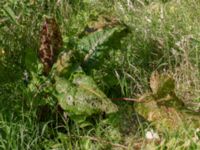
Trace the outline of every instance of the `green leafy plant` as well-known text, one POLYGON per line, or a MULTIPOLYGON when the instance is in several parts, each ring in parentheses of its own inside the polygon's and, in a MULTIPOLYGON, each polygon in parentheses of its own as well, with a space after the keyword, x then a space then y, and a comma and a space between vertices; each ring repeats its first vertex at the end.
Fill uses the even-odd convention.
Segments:
MULTIPOLYGON (((190 1, 168 0, 110 0, 69 0, 65 1, 55 0, 24 0, 0 0, 0 107, 0 149, 121 149, 199 149, 199 139, 195 123, 199 118, 191 117, 192 113, 185 117, 187 123, 182 125, 174 109, 166 109, 158 111, 153 107, 153 112, 159 116, 156 123, 151 124, 136 113, 143 110, 148 113, 148 107, 137 109, 135 103, 121 100, 137 99, 138 95, 143 95, 146 91, 150 91, 149 80, 152 72, 157 70, 161 73, 171 74, 174 80, 164 77, 160 77, 158 85, 158 90, 153 89, 149 97, 157 98, 157 100, 175 91, 179 99, 184 101, 186 106, 189 106, 198 113, 199 109, 199 78, 199 46, 199 8, 200 2, 196 0, 190 1), (38 61, 39 35, 44 16, 49 16, 55 18, 63 37, 63 46, 58 60, 51 69, 48 76, 42 76, 42 64, 38 61), (159 141, 147 140, 145 136, 146 132, 145 128, 149 129, 154 126, 161 125, 161 120, 170 120, 180 126, 178 131, 166 130, 167 125, 165 121, 159 131, 159 141), (105 103, 113 107, 103 107, 105 103), (69 94, 75 101, 70 101, 69 94), (88 109, 82 108, 83 104, 88 109), (70 102, 77 104, 72 106, 70 102), (119 107, 117 113, 115 107, 119 107), (59 104, 63 106, 61 110, 59 104)), ((165 103, 155 107, 173 106, 173 101, 163 98, 165 103)))

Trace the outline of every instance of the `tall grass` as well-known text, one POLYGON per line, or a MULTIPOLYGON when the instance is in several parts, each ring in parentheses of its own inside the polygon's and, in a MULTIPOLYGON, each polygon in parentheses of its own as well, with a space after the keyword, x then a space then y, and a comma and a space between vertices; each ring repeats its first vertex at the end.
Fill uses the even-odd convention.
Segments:
MULTIPOLYGON (((107 51, 106 56, 101 63, 100 67, 92 68, 86 74, 92 76, 102 90, 110 97, 134 97, 140 95, 150 90, 148 81, 151 73, 155 70, 172 74, 176 82, 176 92, 179 97, 195 110, 199 110, 200 96, 200 31, 199 22, 200 12, 199 8, 200 4, 199 0, 187 1, 172 0, 164 1, 157 0, 149 1, 137 0, 133 1, 129 0, 112 1, 96 0, 74 1, 70 0, 62 1, 56 0, 36 1, 9 1, 3 0, 0 3, 0 85, 0 149, 127 149, 139 148, 148 149, 196 149, 200 148, 199 141, 194 141, 194 136, 195 128, 182 126, 178 132, 171 132, 163 129, 162 138, 159 145, 156 145, 156 141, 152 142, 145 140, 145 131, 143 123, 140 124, 141 128, 130 130, 134 125, 134 121, 124 121, 123 117, 127 115, 121 115, 122 127, 126 128, 126 131, 132 133, 123 135, 120 129, 105 119, 97 117, 92 126, 84 129, 80 128, 73 122, 68 121, 64 127, 54 126, 50 123, 56 120, 49 120, 45 122, 39 122, 36 118, 36 110, 33 105, 34 98, 31 95, 22 81, 24 70, 36 71, 38 61, 37 54, 40 27, 44 15, 54 16, 60 25, 64 41, 64 48, 67 49, 73 48, 79 37, 89 23, 95 20, 101 15, 107 15, 115 18, 119 21, 120 25, 126 27, 127 31, 123 37, 111 44, 107 51), (32 60, 28 59, 30 54, 32 60)), ((132 104, 128 104, 123 102, 116 102, 119 106, 122 112, 128 111, 131 117, 135 113, 132 104)))

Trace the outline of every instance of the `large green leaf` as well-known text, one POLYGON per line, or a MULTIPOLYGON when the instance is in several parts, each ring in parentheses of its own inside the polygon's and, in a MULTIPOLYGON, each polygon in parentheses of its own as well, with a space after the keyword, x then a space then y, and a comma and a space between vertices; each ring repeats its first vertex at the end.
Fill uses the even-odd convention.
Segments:
POLYGON ((98 87, 95 83, 92 78, 86 75, 82 72, 82 73, 78 72, 74 72, 71 76, 70 80, 66 80, 65 78, 60 77, 56 77, 56 90, 57 92, 56 96, 61 107, 66 111, 72 116, 80 115, 87 116, 91 116, 92 114, 101 113, 99 112, 111 113, 115 112, 118 110, 117 106, 110 101, 106 96, 98 87))
POLYGON ((96 53, 98 48, 103 44, 109 40, 115 32, 116 31, 121 30, 121 28, 117 27, 114 28, 100 31, 99 31, 92 33, 89 35, 83 38, 78 42, 78 46, 77 46, 79 50, 81 50, 86 53, 85 54, 84 61, 86 62, 91 58, 89 57, 93 57, 91 56, 96 53))

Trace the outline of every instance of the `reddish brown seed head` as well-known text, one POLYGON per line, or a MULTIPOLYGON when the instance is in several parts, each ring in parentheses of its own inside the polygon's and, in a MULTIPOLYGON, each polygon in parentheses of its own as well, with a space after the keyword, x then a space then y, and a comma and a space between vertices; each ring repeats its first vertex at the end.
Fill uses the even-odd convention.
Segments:
POLYGON ((59 51, 62 46, 63 42, 62 43, 62 38, 59 27, 54 18, 45 18, 44 22, 42 26, 42 28, 40 32, 40 45, 39 52, 38 52, 40 60, 43 65, 43 69, 44 75, 48 75, 49 71, 50 72, 53 65, 56 60, 59 53, 59 51))

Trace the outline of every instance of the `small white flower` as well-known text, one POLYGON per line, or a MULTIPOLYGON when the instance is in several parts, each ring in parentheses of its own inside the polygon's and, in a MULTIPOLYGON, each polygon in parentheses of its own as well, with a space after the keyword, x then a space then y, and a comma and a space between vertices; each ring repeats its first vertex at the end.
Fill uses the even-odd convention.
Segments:
POLYGON ((146 132, 145 137, 147 138, 145 139, 152 140, 156 139, 156 140, 161 138, 159 137, 158 133, 157 133, 153 131, 155 130, 151 129, 147 131, 146 132))

